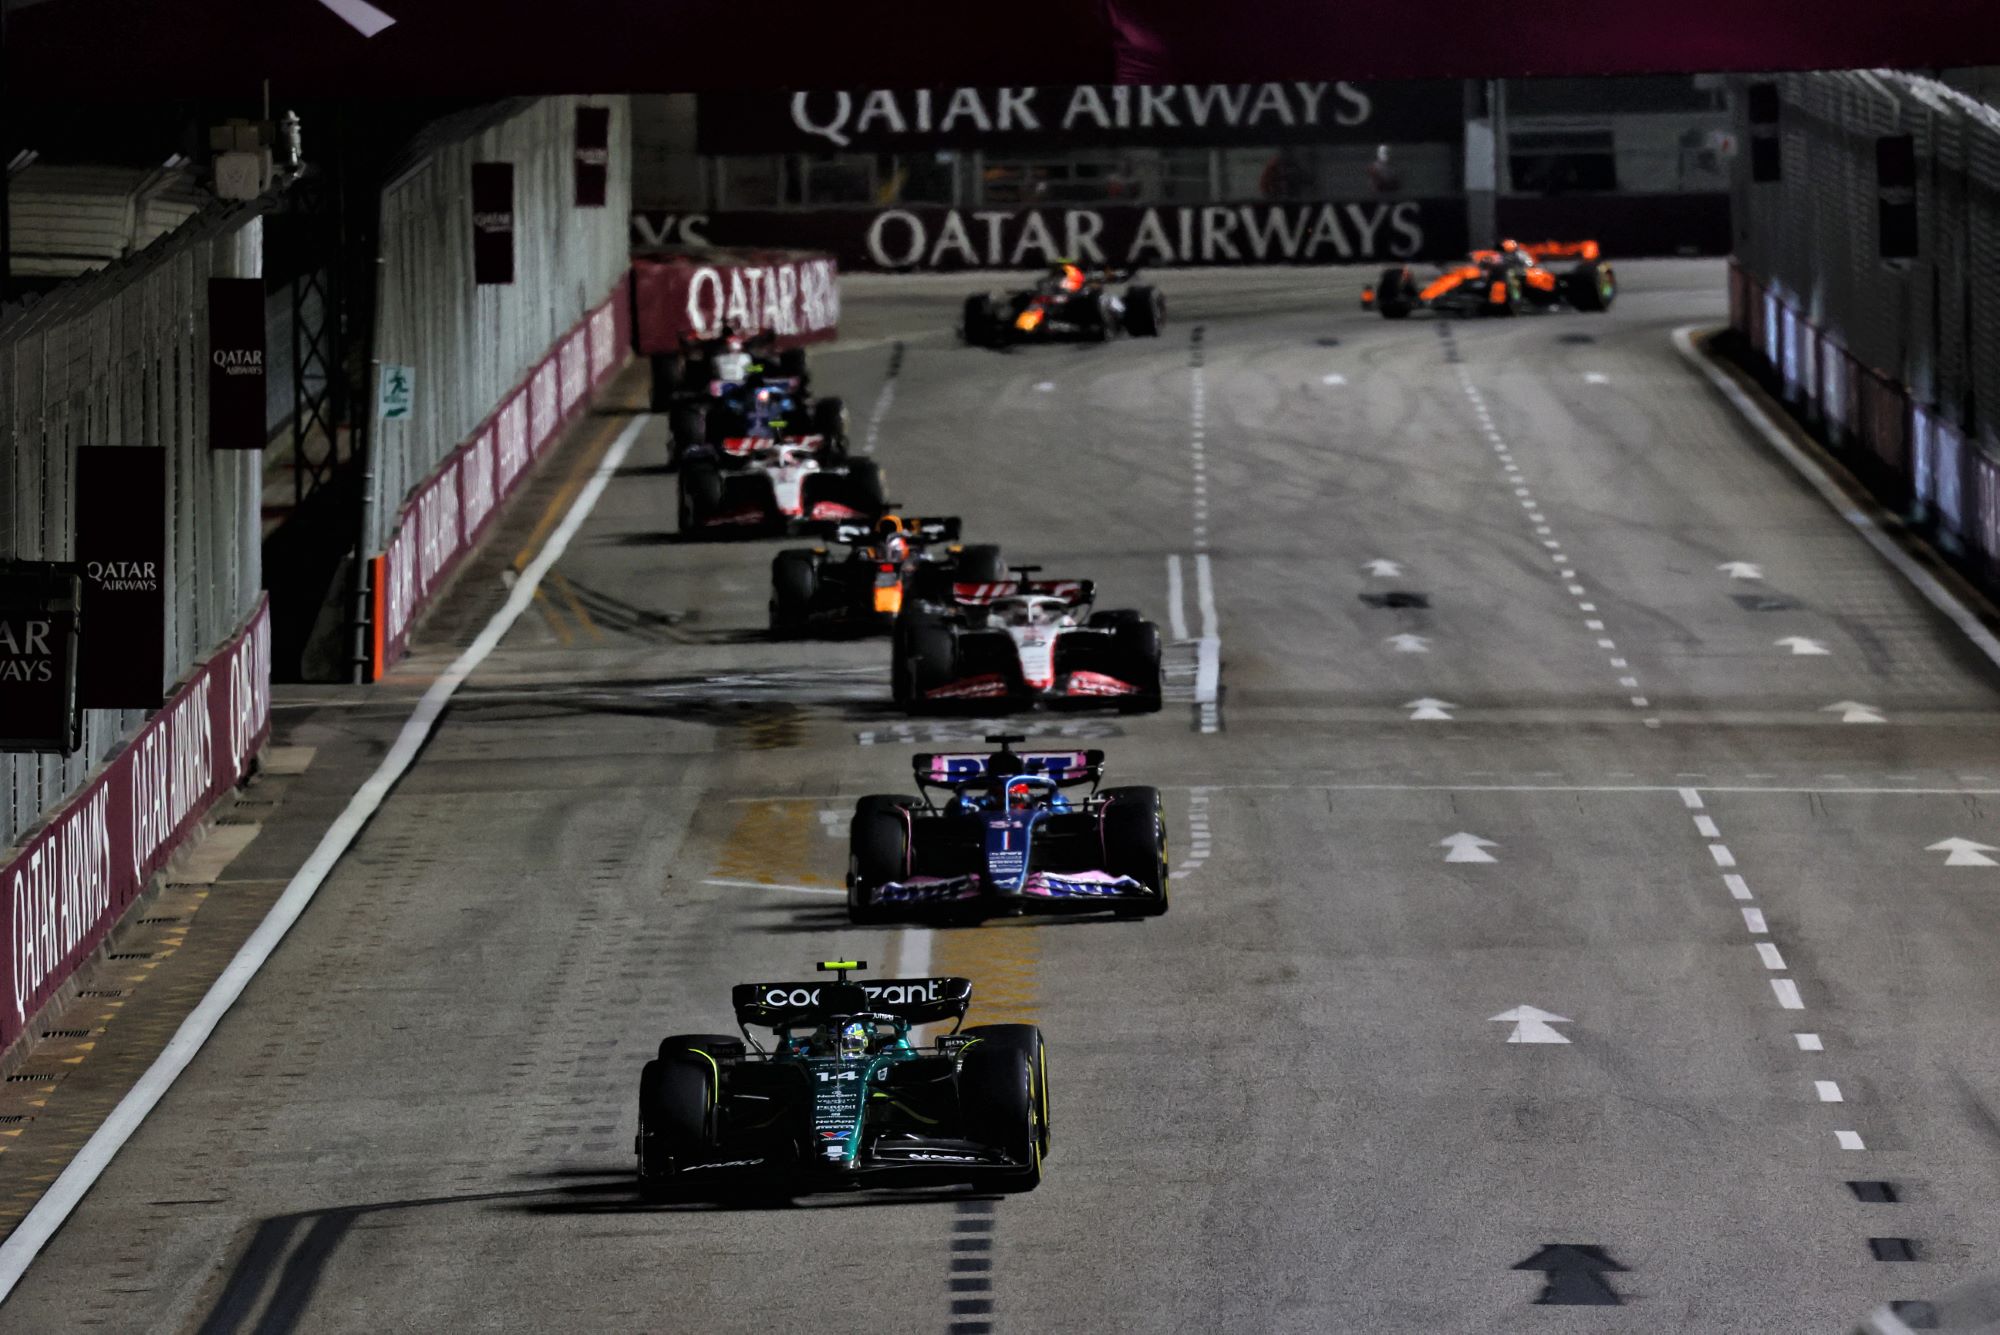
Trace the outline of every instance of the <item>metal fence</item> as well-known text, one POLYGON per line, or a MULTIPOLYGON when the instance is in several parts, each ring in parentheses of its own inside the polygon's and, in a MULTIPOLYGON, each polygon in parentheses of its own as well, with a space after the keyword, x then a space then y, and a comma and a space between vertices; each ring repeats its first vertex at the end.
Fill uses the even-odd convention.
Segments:
MULTIPOLYGON (((1990 453, 2000 451, 2000 112, 1937 80, 1891 70, 1779 76, 1779 181, 1752 182, 1747 97, 1737 96, 1739 152, 1734 177, 1737 264, 1778 305, 1859 367, 1903 389, 1912 404, 1990 453), (1912 135, 1917 157, 1918 252, 1914 261, 1879 258, 1877 140, 1890 135, 1912 135)), ((1805 370, 1807 390, 1817 377, 1805 370)))
POLYGON ((630 202, 630 120, 628 98, 553 97, 510 102, 449 118, 430 128, 413 151, 411 165, 392 178, 381 195, 381 264, 373 357, 382 364, 414 367, 412 408, 408 417, 375 424, 366 548, 373 553, 386 547, 402 503, 612 287, 627 267, 630 202), (472 273, 471 166, 477 162, 512 162, 515 173, 515 281, 508 285, 475 286, 472 273), (607 199, 603 208, 576 208, 573 181, 576 108, 599 105, 611 109, 607 199))
MULTIPOLYGON (((262 252, 261 205, 215 205, 141 253, 24 309, 10 308, 0 326, 0 556, 30 561, 74 558, 76 447, 86 444, 165 447, 169 465, 166 676, 161 692, 225 640, 254 609, 262 584, 259 526, 261 452, 213 452, 208 448, 206 282, 211 277, 259 277, 262 252)), ((0 813, 0 849, 11 846, 144 721, 145 711, 88 710, 82 749, 70 757, 0 754, 6 787, 0 813)))

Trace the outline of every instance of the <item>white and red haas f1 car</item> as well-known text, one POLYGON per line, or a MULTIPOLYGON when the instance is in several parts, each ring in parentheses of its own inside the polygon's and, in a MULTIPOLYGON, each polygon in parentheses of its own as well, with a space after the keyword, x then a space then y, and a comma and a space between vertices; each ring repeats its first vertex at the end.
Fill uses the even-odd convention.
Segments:
POLYGON ((871 523, 887 510, 879 466, 870 459, 849 459, 819 434, 796 437, 751 436, 726 438, 718 448, 689 450, 679 480, 678 525, 681 535, 690 536, 721 530, 791 531, 807 525, 850 522, 871 523))
POLYGON ((1037 566, 1014 567, 1010 581, 952 584, 949 604, 924 602, 906 606, 895 627, 892 691, 897 704, 912 710, 965 706, 1016 708, 1037 704, 1116 707, 1122 712, 1157 712, 1162 704, 1161 636, 1158 626, 1130 609, 1091 612, 1095 586, 1090 580, 1036 580, 1037 566))

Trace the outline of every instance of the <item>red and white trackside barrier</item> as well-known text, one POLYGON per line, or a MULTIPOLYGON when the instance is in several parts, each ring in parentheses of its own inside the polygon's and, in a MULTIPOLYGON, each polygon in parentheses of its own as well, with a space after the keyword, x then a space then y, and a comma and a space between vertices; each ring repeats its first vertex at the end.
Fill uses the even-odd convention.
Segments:
POLYGON ((622 278, 612 295, 563 336, 494 411, 403 504, 387 550, 370 559, 373 628, 369 646, 370 680, 376 680, 405 654, 414 621, 524 479, 530 467, 588 405, 591 394, 610 379, 628 358, 629 308, 622 278))
POLYGON ((0 921, 7 935, 0 951, 0 1051, 21 1037, 29 1020, 93 951, 187 837, 214 800, 241 781, 270 734, 270 636, 268 603, 263 601, 234 636, 189 674, 145 726, 0 867, 0 921))

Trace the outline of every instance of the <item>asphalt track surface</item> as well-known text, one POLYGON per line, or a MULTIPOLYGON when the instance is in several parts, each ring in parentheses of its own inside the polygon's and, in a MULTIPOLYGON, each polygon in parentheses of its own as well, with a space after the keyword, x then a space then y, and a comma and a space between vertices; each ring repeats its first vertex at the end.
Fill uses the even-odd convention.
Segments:
POLYGON ((1029 726, 1107 748, 1116 780, 1165 788, 1177 876, 1167 918, 852 932, 840 908, 845 813, 858 793, 903 790, 912 746, 977 735, 978 723, 907 721, 889 707, 883 642, 769 643, 761 635, 772 541, 680 544, 654 422, 556 568, 589 621, 524 618, 460 694, 430 745, 241 1002, 0 1309, 6 1330, 645 1330, 1597 1332, 1841 1330, 1879 1301, 1924 1297, 1994 1270, 2000 1142, 2000 866, 1948 865, 1938 840, 2000 840, 2000 676, 1785 466, 1673 350, 1671 330, 1724 317, 1719 265, 1628 265, 1615 312, 1510 321, 1388 323, 1353 308, 1359 273, 1169 274, 1166 337, 995 354, 954 345, 959 281, 850 280, 843 345, 816 355, 821 390, 842 392, 906 506, 964 515, 968 533, 1147 612, 1180 639, 1161 716, 1035 715, 1029 726), (1033 1018, 1049 1036, 1055 1143, 1041 1190, 1001 1201, 854 1196, 741 1212, 642 1206, 629 1182, 638 1069, 665 1032, 726 1030, 732 982, 791 976, 832 955, 972 976, 975 1020, 1033 1018), (1195 640, 1220 639, 1220 692, 1202 732, 1195 640), (1519 1264, 1556 1244, 1554 1293, 1519 1264))

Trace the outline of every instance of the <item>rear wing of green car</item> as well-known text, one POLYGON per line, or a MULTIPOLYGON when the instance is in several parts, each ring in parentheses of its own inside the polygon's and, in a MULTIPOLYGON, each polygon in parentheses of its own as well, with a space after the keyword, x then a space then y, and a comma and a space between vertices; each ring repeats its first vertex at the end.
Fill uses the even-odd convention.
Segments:
POLYGON ((972 981, 962 977, 929 978, 840 982, 812 981, 739 984, 732 989, 732 1002, 739 1024, 773 1029, 820 1023, 843 1015, 888 1014, 914 1025, 963 1020, 970 1003, 972 981))

